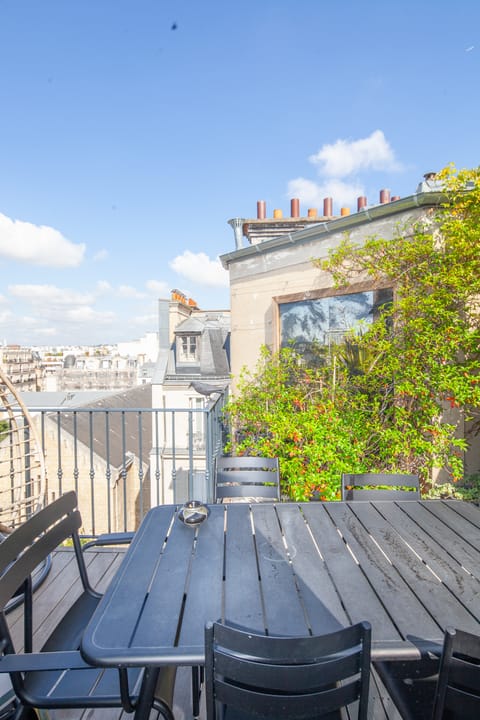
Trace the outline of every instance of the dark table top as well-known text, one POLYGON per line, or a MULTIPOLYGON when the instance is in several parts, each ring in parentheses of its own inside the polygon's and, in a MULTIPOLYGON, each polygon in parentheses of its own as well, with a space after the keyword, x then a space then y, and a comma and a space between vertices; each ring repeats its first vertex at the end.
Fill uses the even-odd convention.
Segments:
POLYGON ((178 521, 176 506, 159 506, 148 512, 119 570, 92 619, 83 638, 82 651, 86 659, 99 665, 196 665, 204 663, 204 622, 221 618, 262 633, 288 635, 325 633, 345 624, 367 619, 372 625, 372 656, 376 659, 418 658, 420 648, 440 645, 446 625, 480 634, 480 508, 461 501, 429 501, 325 503, 231 504, 210 506, 210 517, 196 530, 178 521))

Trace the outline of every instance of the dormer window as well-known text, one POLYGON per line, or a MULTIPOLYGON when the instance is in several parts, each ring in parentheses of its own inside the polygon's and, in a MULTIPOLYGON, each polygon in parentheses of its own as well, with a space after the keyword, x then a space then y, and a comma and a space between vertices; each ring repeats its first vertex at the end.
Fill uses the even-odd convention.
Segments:
POLYGON ((178 360, 181 362, 198 362, 198 335, 182 335, 177 338, 177 342, 178 360))

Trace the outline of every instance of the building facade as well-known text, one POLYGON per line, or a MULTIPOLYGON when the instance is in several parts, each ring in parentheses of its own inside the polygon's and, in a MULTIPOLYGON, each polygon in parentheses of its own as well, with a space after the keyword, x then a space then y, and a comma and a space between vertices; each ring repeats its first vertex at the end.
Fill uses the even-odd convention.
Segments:
MULTIPOLYGON (((441 191, 437 184, 421 183, 416 193, 405 198, 390 198, 388 191, 380 191, 380 204, 368 208, 365 198, 358 198, 358 212, 351 214, 344 208, 338 218, 326 214, 315 223, 294 232, 288 232, 272 237, 268 230, 268 222, 264 217, 254 220, 236 219, 229 221, 235 232, 235 250, 220 257, 230 276, 232 374, 233 384, 244 366, 255 369, 261 346, 265 345, 273 351, 292 342, 305 349, 313 341, 327 346, 341 340, 344 333, 359 323, 368 323, 375 315, 376 308, 392 296, 393 288, 373 286, 370 280, 360 278, 345 288, 335 289, 331 275, 313 264, 312 259, 326 259, 331 250, 337 248, 347 233, 354 244, 361 245, 369 237, 393 238, 399 227, 407 227, 431 213, 441 200, 441 191)), ((465 473, 477 473, 480 466, 479 444, 460 423, 460 430, 472 443, 465 460, 465 473)), ((270 221, 272 232, 278 230, 277 217, 270 221)), ((331 213, 330 198, 323 206, 331 213)))
POLYGON ((40 358, 37 352, 30 348, 13 345, 7 345, 0 348, 0 363, 3 371, 17 391, 36 391, 41 389, 42 377, 42 372, 40 358))
POLYGON ((188 499, 207 499, 209 494, 209 480, 207 468, 207 457, 210 451, 206 446, 205 408, 226 391, 230 381, 230 313, 226 310, 201 311, 194 302, 178 291, 172 291, 171 300, 159 300, 159 324, 160 352, 152 384, 152 403, 154 408, 168 408, 177 410, 175 424, 154 421, 152 432, 152 467, 157 457, 161 457, 161 465, 156 474, 162 478, 161 496, 152 498, 152 504, 172 502, 183 502, 188 499))
MULTIPOLYGON (((326 343, 333 340, 336 334, 346 331, 354 319, 352 312, 362 299, 370 306, 359 309, 365 316, 377 300, 373 296, 362 298, 354 297, 361 293, 373 293, 372 287, 365 282, 360 281, 341 291, 334 289, 331 275, 313 265, 312 258, 326 259, 330 250, 337 248, 347 232, 353 242, 360 244, 372 235, 388 238, 393 236, 397 226, 416 221, 439 203, 439 192, 424 192, 402 199, 385 201, 374 207, 361 206, 357 213, 334 217, 325 216, 318 218, 315 224, 271 238, 264 230, 264 239, 258 240, 258 220, 243 220, 247 245, 220 257, 230 276, 232 372, 233 378, 237 377, 243 365, 253 369, 258 358, 260 348, 263 344, 276 351, 281 345, 306 334, 295 331, 303 325, 307 326, 306 337, 313 337, 312 333, 318 332, 317 340, 326 343), (330 321, 320 324, 315 320, 315 301, 322 301, 330 306, 327 313, 330 321)), ((261 220, 262 226, 267 224, 267 220, 261 220)), ((275 217, 272 222, 275 229, 275 217)))

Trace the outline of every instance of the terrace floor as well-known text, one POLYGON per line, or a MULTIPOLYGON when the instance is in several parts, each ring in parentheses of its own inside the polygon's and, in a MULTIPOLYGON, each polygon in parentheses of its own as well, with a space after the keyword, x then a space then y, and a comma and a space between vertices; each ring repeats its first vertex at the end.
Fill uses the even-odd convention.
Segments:
MULTIPOLYGON (((51 571, 44 582, 36 591, 34 602, 34 649, 39 649, 57 623, 80 593, 80 583, 76 570, 76 565, 73 550, 65 548, 54 553, 51 571)), ((123 548, 92 548, 85 552, 90 581, 101 592, 105 590, 119 565, 125 551, 123 548)), ((370 709, 369 716, 376 720, 401 720, 400 716, 387 693, 373 673, 371 686, 370 709)), ((184 720, 192 718, 191 707, 191 674, 189 668, 179 668, 177 674, 173 712, 177 720, 184 720)), ((127 720, 133 716, 118 710, 95 710, 89 709, 84 711, 78 710, 58 710, 50 712, 51 720, 127 720)), ((16 645, 21 648, 23 632, 22 607, 9 612, 8 619, 16 645)), ((202 704, 200 719, 205 720, 205 708, 202 704)), ((157 713, 152 711, 151 720, 157 717, 157 713)))

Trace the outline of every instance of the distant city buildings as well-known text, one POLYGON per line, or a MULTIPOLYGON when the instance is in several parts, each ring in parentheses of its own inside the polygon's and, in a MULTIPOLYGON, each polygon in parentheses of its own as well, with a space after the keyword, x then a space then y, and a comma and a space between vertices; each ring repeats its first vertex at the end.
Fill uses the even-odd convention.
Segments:
MULTIPOLYGON (((182 502, 192 497, 208 499, 208 456, 211 467, 213 447, 207 445, 207 410, 214 399, 225 393, 230 381, 229 310, 201 311, 195 302, 176 290, 169 299, 159 299, 158 330, 137 341, 116 346, 72 347, 3 348, 5 358, 42 439, 47 475, 47 502, 70 489, 75 489, 82 506, 95 509, 92 520, 85 519, 83 531, 88 534, 136 526, 143 512, 152 505, 168 502, 182 502)), ((9 448, 0 437, 0 457, 8 458, 9 448)))
POLYGON ((39 354, 31 348, 22 347, 15 345, 5 346, 0 348, 0 364, 3 371, 8 377, 10 381, 18 390, 35 391, 42 389, 42 373, 41 360, 39 354))
POLYGON ((102 391, 122 390, 150 382, 152 377, 159 350, 157 332, 150 332, 140 339, 115 345, 89 346, 42 346, 24 347, 9 345, 0 348, 0 365, 16 388, 21 391, 53 392, 91 390, 102 391))

